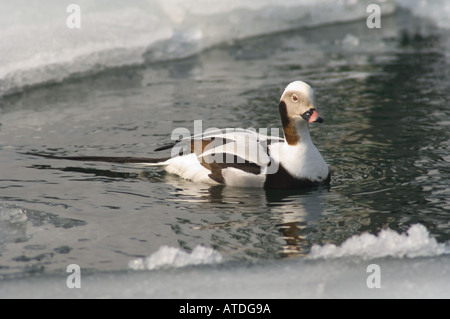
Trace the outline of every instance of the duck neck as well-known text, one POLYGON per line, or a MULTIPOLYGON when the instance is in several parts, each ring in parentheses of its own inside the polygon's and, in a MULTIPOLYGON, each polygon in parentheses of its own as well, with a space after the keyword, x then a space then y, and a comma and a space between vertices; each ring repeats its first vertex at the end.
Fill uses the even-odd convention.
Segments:
POLYGON ((311 142, 310 132, 309 130, 309 126, 308 122, 303 119, 298 119, 294 121, 295 125, 295 128, 297 133, 300 138, 297 144, 302 143, 307 143, 311 142))
POLYGON ((299 144, 304 143, 310 142, 310 138, 309 127, 308 122, 301 118, 296 119, 288 116, 286 110, 286 106, 284 102, 280 102, 280 114, 286 143, 291 146, 294 146, 299 144))

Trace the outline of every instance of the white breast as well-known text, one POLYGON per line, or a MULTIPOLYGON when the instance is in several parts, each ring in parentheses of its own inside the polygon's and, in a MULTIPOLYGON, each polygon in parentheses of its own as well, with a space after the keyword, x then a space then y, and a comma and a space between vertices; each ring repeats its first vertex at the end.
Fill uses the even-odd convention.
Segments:
POLYGON ((326 179, 329 173, 328 166, 318 150, 312 142, 308 141, 304 143, 299 143, 296 145, 292 146, 285 143, 280 143, 278 149, 274 148, 271 152, 271 154, 274 158, 278 156, 278 160, 289 173, 293 176, 300 179, 305 178, 312 181, 322 181, 326 179))

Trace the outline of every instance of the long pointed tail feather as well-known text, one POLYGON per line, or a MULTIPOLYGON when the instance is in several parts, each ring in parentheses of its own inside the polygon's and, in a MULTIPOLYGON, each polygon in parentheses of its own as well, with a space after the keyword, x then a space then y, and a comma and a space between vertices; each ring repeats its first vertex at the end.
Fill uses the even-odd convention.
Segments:
POLYGON ((22 154, 35 156, 47 158, 51 159, 68 160, 76 161, 95 162, 123 163, 149 164, 153 164, 158 165, 156 164, 164 165, 164 162, 171 158, 158 158, 136 157, 122 157, 100 156, 59 156, 39 153, 27 152, 22 154))

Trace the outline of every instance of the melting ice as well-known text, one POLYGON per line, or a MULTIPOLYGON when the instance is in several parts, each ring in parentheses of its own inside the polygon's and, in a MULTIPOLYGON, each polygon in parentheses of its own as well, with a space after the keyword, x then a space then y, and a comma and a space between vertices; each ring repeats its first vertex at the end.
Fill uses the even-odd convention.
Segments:
POLYGON ((400 234, 390 229, 382 230, 378 235, 374 235, 367 233, 350 237, 339 246, 332 244, 327 244, 323 246, 314 245, 308 257, 311 259, 326 258, 336 258, 350 256, 358 256, 366 259, 390 256, 397 257, 413 257, 436 256, 449 252, 446 245, 438 243, 435 238, 430 237, 428 230, 422 224, 415 224, 409 228, 405 234, 400 234))
POLYGON ((55 0, 2 2, 0 8, 0 95, 19 91, 25 87, 48 82, 58 82, 75 75, 91 74, 108 68, 140 64, 187 57, 215 45, 249 37, 298 28, 365 18, 367 4, 378 2, 384 14, 392 13, 395 7, 393 0, 338 1, 330 0, 311 1, 307 0, 287 0, 280 2, 268 0, 229 1, 167 0, 133 0, 129 1, 81 0, 76 1, 80 8, 81 28, 70 29, 65 23, 69 15, 66 11, 67 3, 55 0))
POLYGON ((136 270, 141 270, 145 269, 150 270, 171 267, 182 267, 190 265, 210 264, 219 263, 222 261, 222 255, 210 248, 202 246, 198 246, 190 253, 184 251, 178 248, 166 246, 161 246, 158 251, 146 258, 139 258, 129 262, 129 267, 136 270))

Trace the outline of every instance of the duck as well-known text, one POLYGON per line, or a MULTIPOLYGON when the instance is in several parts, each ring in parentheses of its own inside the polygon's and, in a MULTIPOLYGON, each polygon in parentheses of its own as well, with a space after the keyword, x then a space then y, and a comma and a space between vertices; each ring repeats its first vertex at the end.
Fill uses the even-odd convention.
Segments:
POLYGON ((317 148, 312 141, 309 129, 310 123, 322 123, 323 121, 314 105, 314 92, 310 85, 302 81, 293 81, 286 86, 279 102, 279 110, 284 138, 257 133, 253 130, 237 130, 229 132, 220 130, 194 136, 180 140, 176 143, 161 147, 155 150, 185 148, 189 144, 187 148, 189 152, 180 156, 172 156, 163 162, 147 163, 152 166, 162 166, 168 172, 196 182, 212 184, 220 184, 239 187, 260 187, 268 189, 291 189, 330 184, 330 172, 328 166, 317 148))
POLYGON ((275 134, 269 135, 249 129, 228 129, 224 130, 214 129, 198 134, 181 138, 172 143, 158 147, 155 151, 171 149, 171 156, 163 158, 128 157, 86 156, 60 156, 32 153, 27 154, 56 159, 61 159, 81 161, 93 161, 141 164, 145 166, 159 166, 169 173, 177 175, 184 179, 199 183, 237 187, 255 187, 267 189, 290 189, 329 185, 331 178, 330 172, 327 164, 319 151, 312 141, 310 134, 309 125, 313 123, 322 123, 323 119, 319 114, 314 103, 314 92, 310 85, 302 81, 293 81, 286 86, 281 96, 278 107, 284 139, 275 134))

